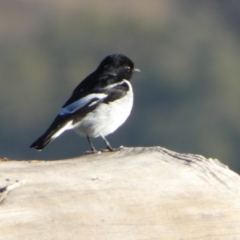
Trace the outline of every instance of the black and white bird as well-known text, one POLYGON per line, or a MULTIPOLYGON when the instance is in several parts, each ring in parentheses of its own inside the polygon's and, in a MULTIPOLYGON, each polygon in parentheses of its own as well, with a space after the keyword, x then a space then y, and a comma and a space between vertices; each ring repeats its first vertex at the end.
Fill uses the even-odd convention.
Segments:
POLYGON ((74 129, 79 133, 86 136, 91 147, 91 153, 98 152, 93 145, 91 139, 92 138, 102 137, 106 144, 106 150, 113 151, 117 149, 112 148, 106 138, 106 136, 113 132, 123 124, 130 114, 133 104, 133 91, 130 81, 134 72, 140 70, 134 68, 134 63, 127 57, 121 54, 113 54, 108 56, 103 60, 95 71, 88 76, 76 87, 68 101, 64 104, 56 118, 44 134, 29 147, 41 150, 59 136, 66 130, 74 129))

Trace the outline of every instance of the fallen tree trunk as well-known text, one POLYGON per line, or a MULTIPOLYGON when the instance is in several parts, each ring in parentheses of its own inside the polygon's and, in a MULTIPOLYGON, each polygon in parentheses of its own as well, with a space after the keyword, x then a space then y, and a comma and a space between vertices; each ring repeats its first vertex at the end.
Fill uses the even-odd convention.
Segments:
POLYGON ((163 148, 157 147, 139 148, 125 148, 118 152, 84 156, 73 159, 53 161, 0 161, 0 239, 29 239, 40 240, 44 239, 123 240, 152 240, 159 239, 168 240, 172 239, 176 240, 199 239, 213 240, 240 239, 240 177, 217 160, 204 158, 198 155, 176 153, 163 148))

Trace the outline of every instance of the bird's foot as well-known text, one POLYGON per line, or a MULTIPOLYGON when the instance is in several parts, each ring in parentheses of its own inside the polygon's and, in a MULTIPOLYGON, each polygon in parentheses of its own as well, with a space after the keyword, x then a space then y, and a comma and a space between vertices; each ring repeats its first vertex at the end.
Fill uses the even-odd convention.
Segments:
POLYGON ((84 155, 97 154, 101 154, 101 151, 93 150, 89 150, 85 152, 84 151, 84 155))
POLYGON ((107 147, 106 149, 102 149, 101 152, 114 152, 122 150, 124 147, 125 146, 121 146, 118 148, 107 147))

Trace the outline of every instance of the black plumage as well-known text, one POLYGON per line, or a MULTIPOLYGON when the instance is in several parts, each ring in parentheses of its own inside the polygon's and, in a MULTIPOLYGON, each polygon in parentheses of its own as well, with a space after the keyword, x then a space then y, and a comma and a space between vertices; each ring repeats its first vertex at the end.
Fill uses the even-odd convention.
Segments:
MULTIPOLYGON (((76 87, 71 96, 62 107, 60 112, 45 133, 33 143, 30 147, 40 150, 47 146, 55 137, 61 134, 61 131, 65 131, 64 128, 70 124, 68 129, 76 127, 87 115, 95 110, 102 104, 109 104, 112 102, 122 98, 126 95, 129 90, 129 86, 125 80, 130 81, 134 68, 133 62, 125 56, 121 54, 113 54, 106 57, 95 71, 88 76, 76 87)), ((104 133, 102 136, 105 139, 104 133)), ((90 139, 88 135, 85 135, 90 139)), ((94 150, 92 144, 91 147, 94 150)))

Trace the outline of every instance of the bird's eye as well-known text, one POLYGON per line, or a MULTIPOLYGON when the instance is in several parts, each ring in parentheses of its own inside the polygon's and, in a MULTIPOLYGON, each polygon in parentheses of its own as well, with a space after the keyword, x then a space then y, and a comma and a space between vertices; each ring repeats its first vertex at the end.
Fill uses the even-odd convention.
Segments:
POLYGON ((125 68, 129 73, 131 68, 130 67, 130 66, 125 66, 125 68))

